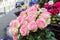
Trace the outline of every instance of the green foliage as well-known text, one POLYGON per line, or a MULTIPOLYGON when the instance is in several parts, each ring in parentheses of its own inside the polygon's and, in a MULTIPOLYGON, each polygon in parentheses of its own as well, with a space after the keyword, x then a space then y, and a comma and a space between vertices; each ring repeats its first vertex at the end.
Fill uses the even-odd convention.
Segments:
POLYGON ((46 3, 50 0, 38 0, 38 5, 39 3, 40 7, 43 7, 45 2, 46 3))
MULTIPOLYGON (((51 0, 38 0, 38 5, 39 3, 40 7, 43 7, 45 3, 49 2, 51 0)), ((53 0, 54 2, 54 3, 58 1, 60 1, 60 0, 53 0)))
POLYGON ((59 0, 54 0, 54 2, 57 2, 59 0))
POLYGON ((20 40, 56 40, 55 37, 54 33, 50 31, 50 30, 46 28, 46 29, 41 30, 39 29, 35 32, 30 32, 30 34, 29 35, 24 37, 20 36, 19 39, 20 40))

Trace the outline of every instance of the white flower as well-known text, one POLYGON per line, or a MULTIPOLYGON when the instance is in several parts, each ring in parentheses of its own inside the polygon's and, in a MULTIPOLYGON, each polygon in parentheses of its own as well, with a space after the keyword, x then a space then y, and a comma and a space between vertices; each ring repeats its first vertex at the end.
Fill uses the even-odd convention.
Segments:
POLYGON ((60 13, 57 15, 60 16, 60 13))
POLYGON ((51 0, 47 3, 50 5, 53 5, 54 4, 53 0, 51 0))

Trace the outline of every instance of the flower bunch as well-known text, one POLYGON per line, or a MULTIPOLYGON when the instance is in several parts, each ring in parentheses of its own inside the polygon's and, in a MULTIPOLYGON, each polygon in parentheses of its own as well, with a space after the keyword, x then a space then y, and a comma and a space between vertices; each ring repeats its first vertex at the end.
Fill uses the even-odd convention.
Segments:
MULTIPOLYGON (((50 16, 51 18, 49 11, 48 13, 47 9, 43 8, 39 8, 39 5, 38 4, 34 4, 33 6, 29 8, 24 11, 22 11, 18 17, 16 17, 18 18, 10 22, 10 28, 9 32, 12 34, 13 38, 13 40, 18 40, 19 36, 26 36, 30 34, 28 33, 32 32, 30 31, 35 32, 39 29, 44 30, 42 29, 46 28, 49 23, 48 24, 48 19, 50 19, 50 16)), ((49 20, 49 22, 50 22, 50 21, 49 20)))
POLYGON ((49 12, 54 15, 58 14, 60 11, 60 2, 53 3, 53 1, 47 3, 45 3, 44 8, 48 9, 48 13, 49 12))

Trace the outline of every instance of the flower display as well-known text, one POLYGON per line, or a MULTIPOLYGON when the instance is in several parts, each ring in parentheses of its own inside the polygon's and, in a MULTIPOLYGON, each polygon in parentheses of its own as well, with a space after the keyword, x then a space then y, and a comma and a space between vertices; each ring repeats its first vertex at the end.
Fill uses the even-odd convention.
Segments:
POLYGON ((28 22, 35 21, 36 16, 32 15, 28 15, 26 18, 26 19, 28 22))
POLYGON ((10 22, 10 26, 13 27, 19 28, 20 24, 19 24, 18 20, 13 20, 10 22))
POLYGON ((13 37, 13 40, 18 40, 17 36, 15 34, 13 37))
POLYGON ((40 19, 37 19, 37 22, 38 28, 42 29, 46 27, 47 26, 46 22, 47 21, 42 18, 38 18, 40 19))
POLYGON ((22 36, 25 36, 29 34, 29 31, 26 25, 22 25, 20 29, 20 32, 22 36))
POLYGON ((13 36, 13 35, 17 35, 18 31, 18 29, 17 28, 13 28, 13 27, 9 29, 10 34, 13 36))
POLYGON ((27 9, 26 12, 29 14, 36 14, 37 10, 38 10, 39 6, 40 5, 36 4, 35 5, 27 9))
POLYGON ((47 3, 45 3, 44 8, 49 8, 51 6, 47 3))
POLYGON ((32 31, 36 31, 37 29, 37 23, 35 21, 31 21, 28 25, 28 29, 32 31))
POLYGON ((47 10, 54 15, 56 15, 59 11, 59 10, 55 8, 51 10, 47 10))
POLYGON ((50 13, 49 12, 45 13, 43 12, 40 17, 42 17, 46 19, 50 17, 50 13))
POLYGON ((60 2, 55 2, 57 3, 54 4, 52 5, 59 8, 60 6, 60 2))
POLYGON ((49 13, 50 12, 52 15, 55 15, 59 13, 60 11, 60 2, 53 3, 52 1, 52 4, 48 2, 49 3, 45 3, 44 5, 44 9, 45 7, 49 13))
MULTIPOLYGON (((51 4, 46 4, 44 5, 45 8, 39 8, 39 5, 38 4, 34 4, 33 6, 29 7, 25 10, 20 13, 20 15, 17 17, 18 18, 10 22, 10 30, 9 30, 10 34, 12 34, 13 40, 38 40, 42 34, 42 36, 45 36, 47 39, 48 40, 48 39, 45 34, 46 33, 46 29, 45 28, 47 27, 47 25, 49 25, 50 24, 50 17, 51 17, 51 13, 55 15, 56 13, 58 13, 58 10, 57 9, 51 9, 51 12, 50 9, 48 9, 49 8, 49 6, 52 6, 51 4), (18 35, 20 35, 19 37, 18 35), (45 32, 45 33, 42 32, 45 32), (45 30, 43 31, 43 30, 45 30), (33 35, 35 35, 33 36, 33 35), (44 35, 43 34, 44 34, 44 35), (35 39, 34 39, 35 38, 35 39)), ((34 0, 32 0, 33 2, 34 0)), ((35 0, 37 2, 37 0, 35 0)), ((43 40, 43 37, 42 40, 43 40)), ((35 3, 35 2, 34 2, 35 3)), ((50 7, 51 8, 51 7, 50 7)))

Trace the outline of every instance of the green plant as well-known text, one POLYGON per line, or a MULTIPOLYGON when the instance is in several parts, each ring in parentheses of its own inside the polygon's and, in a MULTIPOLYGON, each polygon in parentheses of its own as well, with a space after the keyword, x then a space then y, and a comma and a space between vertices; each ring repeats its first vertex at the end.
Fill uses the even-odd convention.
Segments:
POLYGON ((23 36, 25 37, 21 36, 20 35, 19 40, 56 40, 55 37, 54 33, 49 30, 50 29, 45 28, 44 30, 37 29, 39 30, 34 33, 35 32, 31 32, 28 36, 23 36))

